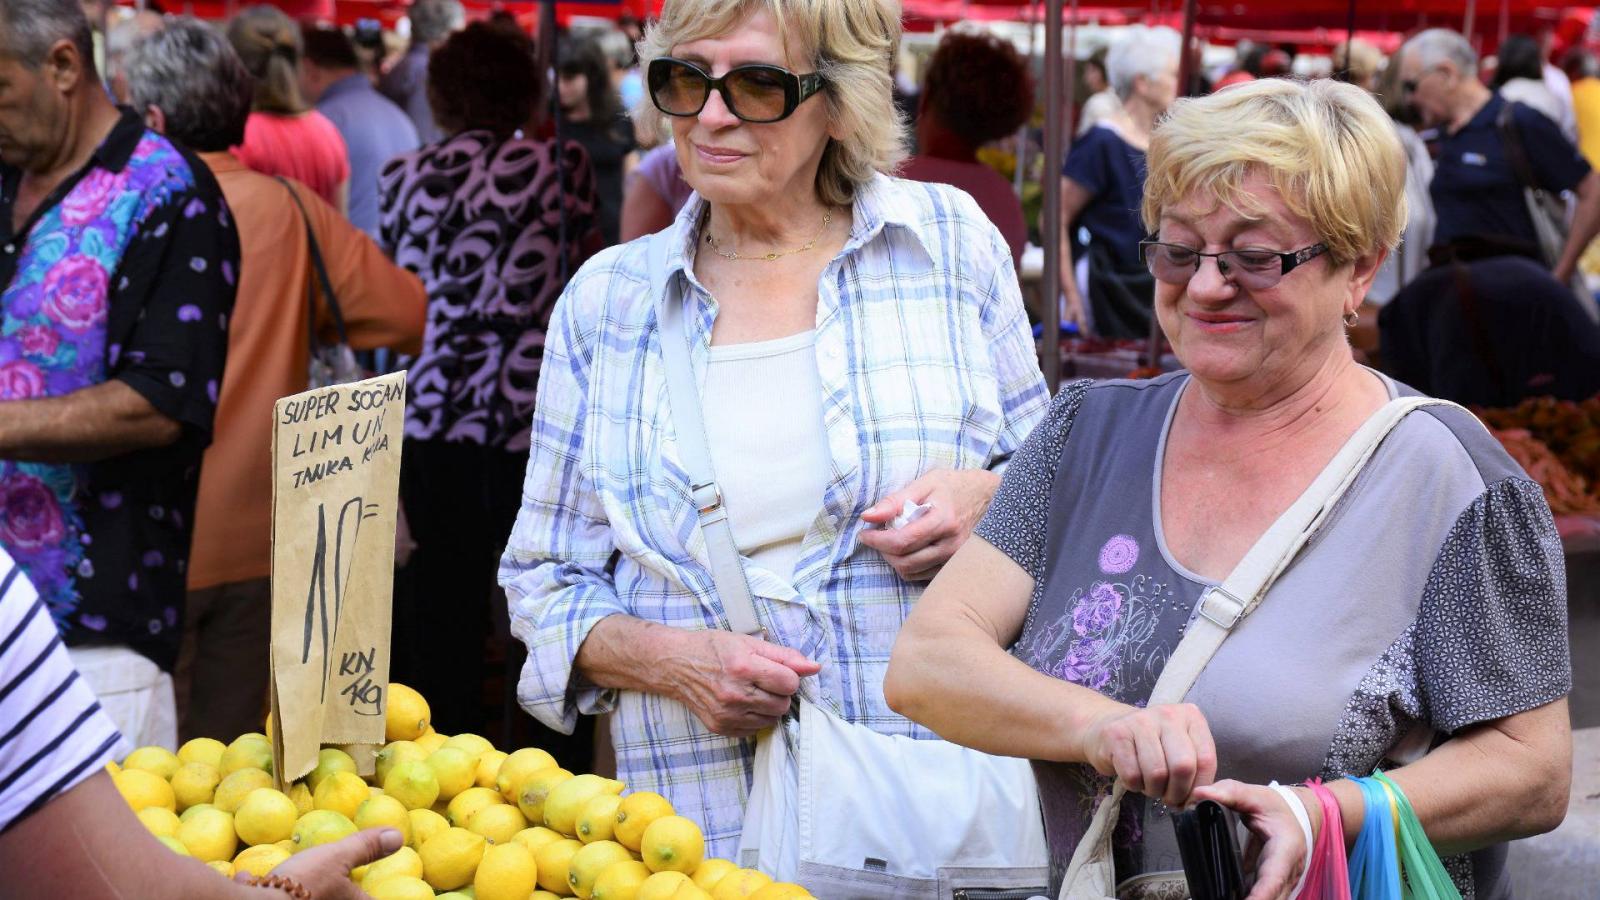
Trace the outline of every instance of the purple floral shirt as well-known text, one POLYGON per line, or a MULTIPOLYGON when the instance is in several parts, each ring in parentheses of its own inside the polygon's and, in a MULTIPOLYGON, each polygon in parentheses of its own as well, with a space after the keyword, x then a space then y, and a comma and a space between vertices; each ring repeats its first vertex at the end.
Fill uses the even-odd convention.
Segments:
POLYGON ((225 351, 227 314, 232 310, 239 259, 237 234, 216 183, 203 165, 126 112, 84 168, 45 199, 20 231, 11 230, 21 171, 0 163, 0 334, 0 404, 67 395, 112 379, 122 381, 185 428, 177 443, 85 464, 29 459, 0 459, 0 543, 27 573, 69 644, 111 643, 130 646, 169 670, 176 657, 198 465, 209 435, 225 351))

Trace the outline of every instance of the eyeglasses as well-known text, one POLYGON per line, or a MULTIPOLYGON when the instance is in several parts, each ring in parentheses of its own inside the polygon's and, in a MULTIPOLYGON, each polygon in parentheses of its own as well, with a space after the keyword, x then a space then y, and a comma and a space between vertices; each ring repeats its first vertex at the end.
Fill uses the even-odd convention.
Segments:
POLYGON ((1320 242, 1296 251, 1281 252, 1259 249, 1232 250, 1213 253, 1206 253, 1185 245, 1160 242, 1153 235, 1138 244, 1141 259, 1155 278, 1165 283, 1181 286, 1186 285, 1198 271, 1202 260, 1207 257, 1216 259, 1220 274, 1232 283, 1250 290, 1264 290, 1273 287, 1295 268, 1328 252, 1328 246, 1320 242))
POLYGON ((730 112, 742 121, 760 124, 779 121, 791 115, 799 104, 822 89, 825 81, 819 73, 796 74, 778 66, 762 64, 737 66, 716 79, 693 63, 670 57, 662 57, 651 61, 647 73, 647 82, 653 103, 662 113, 677 117, 692 117, 700 113, 714 88, 730 112))
POLYGON ((1414 93, 1417 89, 1421 81, 1431 74, 1442 70, 1437 67, 1433 67, 1424 72, 1414 79, 1407 79, 1400 82, 1400 86, 1404 95, 1408 95, 1414 93))

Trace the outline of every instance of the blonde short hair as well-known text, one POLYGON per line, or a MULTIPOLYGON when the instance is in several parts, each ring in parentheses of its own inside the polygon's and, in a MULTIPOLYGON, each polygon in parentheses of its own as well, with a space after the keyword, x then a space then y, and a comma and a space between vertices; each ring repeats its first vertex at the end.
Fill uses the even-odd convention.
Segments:
POLYGON ((1346 263, 1382 248, 1394 249, 1405 226, 1406 156, 1392 123, 1369 93, 1354 85, 1326 79, 1311 81, 1272 78, 1232 86, 1205 97, 1178 100, 1152 134, 1142 212, 1148 230, 1157 229, 1162 211, 1198 192, 1213 194, 1217 201, 1248 217, 1262 214, 1262 207, 1245 193, 1242 182, 1253 173, 1264 173, 1292 212, 1308 220, 1337 263, 1346 263))
MULTIPOLYGON (((638 47, 642 66, 647 69, 651 60, 668 55, 675 45, 728 34, 757 9, 766 9, 777 23, 792 65, 801 73, 814 69, 826 79, 823 93, 831 121, 844 138, 827 142, 815 184, 821 201, 834 205, 849 205, 858 189, 878 173, 891 173, 906 156, 906 122, 893 100, 893 69, 901 35, 901 10, 899 0, 666 0, 659 21, 647 30, 638 47)), ((663 115, 647 102, 639 116, 648 129, 658 128, 663 115)))

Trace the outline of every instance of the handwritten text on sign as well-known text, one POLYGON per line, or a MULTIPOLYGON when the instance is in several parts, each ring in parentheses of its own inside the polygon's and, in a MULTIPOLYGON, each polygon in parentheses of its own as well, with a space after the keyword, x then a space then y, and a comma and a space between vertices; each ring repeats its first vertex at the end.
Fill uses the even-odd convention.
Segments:
POLYGON ((322 388, 279 400, 274 411, 274 495, 272 601, 273 708, 279 732, 274 738, 281 779, 297 778, 314 768, 322 744, 379 744, 384 740, 384 696, 387 688, 394 543, 405 392, 404 372, 355 383, 322 388))

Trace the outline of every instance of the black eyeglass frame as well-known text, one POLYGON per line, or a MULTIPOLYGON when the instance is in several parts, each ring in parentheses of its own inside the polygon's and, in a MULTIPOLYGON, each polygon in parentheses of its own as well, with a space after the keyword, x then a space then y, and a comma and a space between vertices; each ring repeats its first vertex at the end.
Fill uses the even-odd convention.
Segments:
POLYGON ((698 116, 714 90, 721 95, 724 104, 733 115, 742 121, 754 124, 769 124, 788 118, 804 100, 820 92, 825 85, 825 80, 820 73, 797 74, 779 66, 767 64, 751 64, 734 67, 719 77, 714 77, 692 62, 672 57, 660 57, 651 61, 647 71, 646 81, 653 105, 665 115, 683 118, 698 116), (740 113, 727 87, 726 80, 739 73, 754 70, 777 76, 786 94, 783 110, 777 117, 763 119, 748 117, 740 113), (675 112, 664 107, 657 96, 659 84, 665 82, 672 66, 684 66, 704 79, 705 88, 700 103, 692 112, 675 112))
POLYGON ((1154 267, 1147 250, 1152 247, 1168 247, 1180 249, 1195 255, 1193 275, 1198 273, 1202 260, 1208 257, 1216 260, 1220 274, 1230 282, 1237 283, 1236 278, 1230 274, 1231 267, 1226 257, 1234 257, 1241 253, 1254 253, 1276 256, 1282 265, 1278 277, 1279 282, 1296 268, 1329 252, 1328 246, 1321 242, 1296 250, 1287 252, 1253 248, 1244 250, 1229 250, 1217 252, 1207 252, 1185 245, 1157 240, 1158 235, 1152 234, 1138 244, 1140 261, 1155 275, 1154 267))
POLYGON ((1421 82, 1425 78, 1429 75, 1443 70, 1438 66, 1430 67, 1413 79, 1405 79, 1400 82, 1400 87, 1402 92, 1402 96, 1409 96, 1415 93, 1421 82))

